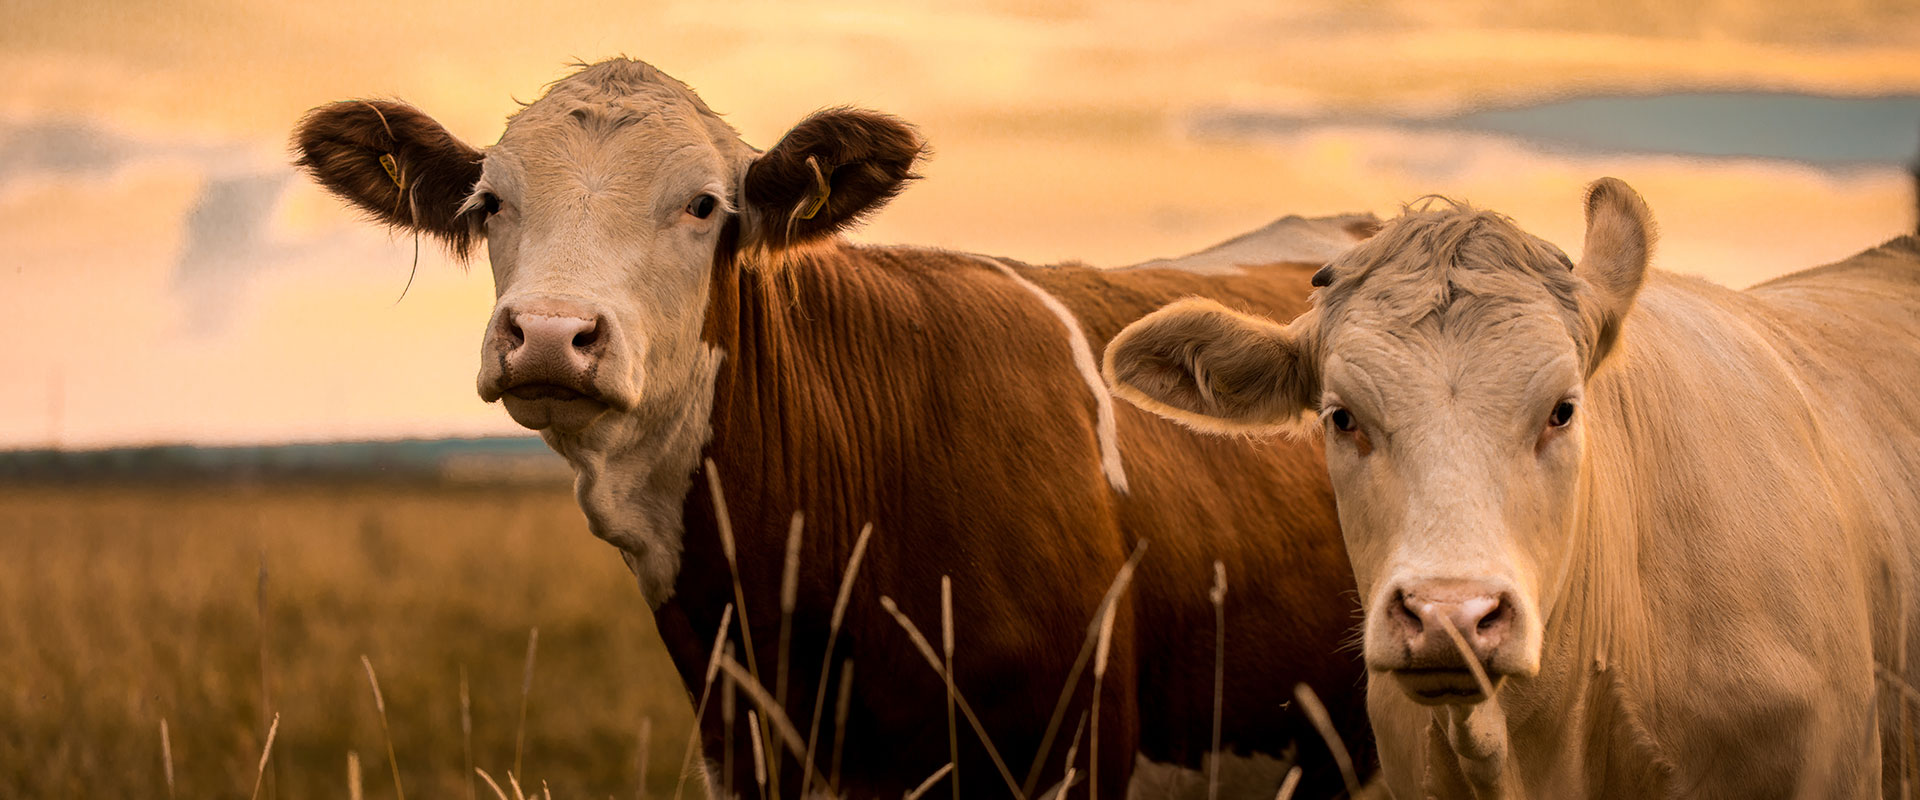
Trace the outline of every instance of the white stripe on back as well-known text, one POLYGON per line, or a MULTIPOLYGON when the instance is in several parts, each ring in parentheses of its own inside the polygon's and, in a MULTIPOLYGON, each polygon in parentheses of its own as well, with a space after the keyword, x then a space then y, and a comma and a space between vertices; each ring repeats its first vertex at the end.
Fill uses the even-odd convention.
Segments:
POLYGON ((991 265, 1011 280, 1033 293, 1064 325, 1074 362, 1095 399, 1097 412, 1096 433, 1099 446, 1101 467, 1111 486, 1116 492, 1127 493, 1128 485, 1117 443, 1117 422, 1112 398, 1102 377, 1096 360, 1082 328, 1073 312, 1055 297, 1033 282, 1021 276, 1006 264, 990 257, 974 255, 972 257, 991 265))

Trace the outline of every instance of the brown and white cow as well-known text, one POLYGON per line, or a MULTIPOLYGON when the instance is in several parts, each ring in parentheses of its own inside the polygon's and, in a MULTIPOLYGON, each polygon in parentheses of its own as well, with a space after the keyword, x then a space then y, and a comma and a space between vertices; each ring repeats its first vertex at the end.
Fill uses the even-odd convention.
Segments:
MULTIPOLYGON (((1213 563, 1227 565, 1224 762, 1280 766, 1249 785, 1271 798, 1290 757, 1306 767, 1306 796, 1339 792, 1330 752, 1291 700, 1298 681, 1317 689, 1363 768, 1371 758, 1356 655, 1338 647, 1351 629, 1350 580, 1318 447, 1208 438, 1109 399, 1094 354, 1123 324, 1175 298, 1201 294, 1276 316, 1304 311, 1312 271, 1371 230, 1372 218, 1292 219, 1194 261, 1106 272, 1081 266, 1038 268, 1004 259, 923 248, 851 246, 836 233, 899 192, 924 148, 914 129, 884 114, 837 108, 807 117, 765 153, 749 146, 684 85, 643 63, 617 59, 579 70, 513 116, 497 145, 469 147, 417 109, 394 102, 342 102, 314 110, 295 133, 301 164, 322 184, 386 224, 438 237, 461 255, 486 242, 498 299, 484 339, 478 389, 569 459, 592 532, 616 546, 636 576, 687 687, 698 694, 733 586, 702 464, 712 459, 737 538, 747 629, 726 636, 766 678, 779 662, 781 584, 790 516, 801 511, 805 525, 787 671, 787 716, 803 725, 814 715, 814 687, 856 664, 847 726, 819 740, 845 739, 840 794, 897 797, 949 762, 945 685, 878 601, 887 595, 938 642, 941 578, 952 577, 956 682, 1027 794, 1061 779, 1069 737, 1093 697, 1085 671, 1046 760, 1034 757, 1101 598, 1130 552, 1151 543, 1114 625, 1097 726, 1101 795, 1118 797, 1137 760, 1197 768, 1210 750, 1214 684, 1213 563), (820 674, 836 590, 864 523, 875 527, 828 677, 820 674)), ((710 778, 751 795, 754 769, 743 700, 731 730, 716 711, 700 720, 710 778)), ((958 779, 969 796, 1012 795, 963 721, 958 779)), ((791 757, 773 777, 788 796, 804 781, 791 757)), ((1095 742, 1090 731, 1077 749, 1081 777, 1095 742)))
POLYGON ((1119 393, 1202 429, 1244 431, 1286 426, 1317 410, 1342 524, 1366 611, 1364 650, 1384 776, 1396 797, 1865 797, 1897 791, 1910 767, 1911 722, 1891 690, 1876 698, 1876 670, 1920 684, 1914 584, 1920 535, 1920 241, 1906 236, 1841 262, 1738 291, 1648 268, 1655 230, 1645 203, 1624 183, 1606 178, 1589 189, 1585 254, 1578 264, 1500 215, 1446 202, 1410 211, 1328 266, 1312 310, 1285 327, 1197 299, 1174 304, 1132 325, 1110 344, 1106 365, 1119 393))

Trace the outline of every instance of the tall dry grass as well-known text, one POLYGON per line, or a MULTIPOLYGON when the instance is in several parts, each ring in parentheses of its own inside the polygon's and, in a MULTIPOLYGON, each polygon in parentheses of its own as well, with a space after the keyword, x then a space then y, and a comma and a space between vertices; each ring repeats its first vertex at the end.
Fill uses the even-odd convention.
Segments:
MULTIPOLYGON (((765 673, 720 634, 699 697, 691 699, 666 657, 639 593, 612 550, 589 536, 566 487, 453 487, 309 484, 260 486, 0 487, 0 721, 0 797, 185 796, 208 797, 519 797, 682 796, 696 753, 689 704, 732 721, 737 693, 744 695, 749 726, 736 734, 750 740, 756 786, 724 787, 743 796, 779 796, 778 764, 800 762, 803 792, 838 786, 843 740, 818 741, 828 682, 815 685, 815 715, 796 721, 784 714, 791 589, 783 585, 781 660, 765 673), (363 781, 360 753, 385 754, 392 780, 363 781)), ((951 760, 910 795, 1043 797, 1084 782, 1090 792, 1118 793, 1075 765, 1097 760, 1100 693, 1114 617, 1146 548, 1142 545, 1118 571, 1095 613, 1024 783, 1016 779, 953 676, 956 613, 949 583, 943 579, 938 649, 886 596, 879 600, 944 684, 951 760), (1090 666, 1094 701, 1073 727, 1064 775, 1040 775, 1076 685, 1090 666), (970 774, 963 792, 956 758, 961 737, 982 743, 996 774, 970 774)), ((863 529, 844 572, 828 637, 836 635, 870 535, 863 529)), ((790 528, 783 584, 793 584, 803 521, 796 515, 790 528)), ((834 730, 843 729, 850 698, 851 661, 837 685, 834 730)), ((1315 718, 1353 787, 1353 769, 1321 709, 1315 718)), ((1224 603, 1224 577, 1216 575, 1211 600, 1224 603)), ((720 631, 741 633, 729 606, 720 631)), ((731 558, 732 533, 722 512, 721 537, 731 558)), ((1312 712, 1319 703, 1304 686, 1299 700, 1312 712)), ((1210 772, 1203 791, 1217 797, 1217 777, 1210 772)))
MULTIPOLYGON (((514 768, 521 703, 526 702, 522 785, 543 786, 562 797, 636 796, 638 762, 652 765, 645 787, 649 796, 666 796, 675 783, 692 711, 631 579, 612 549, 592 538, 565 486, 457 488, 361 485, 0 487, 0 797, 246 797, 266 774, 260 796, 290 800, 351 795, 345 763, 387 749, 361 654, 377 668, 401 786, 420 797, 469 797, 473 765, 500 776, 514 768), (527 682, 531 629, 540 627, 538 660, 527 682), (261 766, 273 714, 280 717, 268 767, 261 766), (636 758, 645 727, 650 751, 636 758)), ((368 780, 365 797, 395 797, 391 781, 368 780)))

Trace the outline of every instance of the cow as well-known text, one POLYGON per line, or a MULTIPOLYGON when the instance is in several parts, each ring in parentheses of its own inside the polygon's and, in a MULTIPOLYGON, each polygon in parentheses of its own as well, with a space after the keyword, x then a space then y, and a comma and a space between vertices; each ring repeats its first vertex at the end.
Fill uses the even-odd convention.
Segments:
POLYGON ((1647 203, 1621 180, 1600 179, 1587 191, 1584 254, 1579 262, 1496 213, 1437 198, 1412 208, 1326 267, 1310 310, 1284 326, 1201 299, 1179 301, 1131 325, 1108 345, 1104 369, 1117 394, 1200 429, 1235 433, 1319 429, 1364 610, 1369 705, 1386 784, 1395 797, 1685 797, 1714 798, 1895 796, 1911 767, 1911 718, 1898 696, 1920 681, 1914 585, 1920 541, 1920 240, 1907 235, 1842 261, 1737 290, 1649 267, 1656 233, 1647 203))
POLYGON ((1190 259, 1121 270, 1032 266, 1009 259, 920 247, 853 245, 839 233, 902 190, 925 147, 915 128, 882 113, 839 107, 807 116, 766 152, 752 148, 684 84, 639 61, 616 59, 581 68, 513 115, 496 145, 468 146, 421 111, 394 101, 348 101, 312 110, 294 133, 298 164, 323 186, 387 226, 436 238, 461 257, 486 244, 498 299, 483 338, 477 388, 569 461, 590 531, 616 547, 653 610, 660 634, 699 709, 702 764, 716 792, 798 797, 803 786, 852 797, 900 797, 951 760, 946 683, 880 601, 885 597, 931 641, 942 639, 942 580, 950 580, 955 693, 976 712, 993 752, 960 720, 955 780, 968 796, 1032 796, 1077 769, 1075 794, 1121 795, 1136 767, 1247 766, 1257 794, 1271 798, 1292 762, 1305 768, 1301 797, 1343 792, 1332 750, 1293 699, 1297 682, 1318 690, 1338 735, 1363 771, 1371 759, 1357 654, 1339 649, 1353 624, 1350 605, 1328 600, 1352 589, 1318 446, 1218 440, 1112 401, 1094 355, 1127 322, 1175 298, 1199 294, 1281 316, 1304 310, 1312 271, 1372 230, 1371 215, 1288 220, 1190 259), (772 753, 779 767, 756 779, 753 723, 769 713, 742 698, 730 718, 717 700, 701 705, 723 647, 773 694, 797 730, 824 716, 817 753, 844 750, 844 764, 772 753), (1108 621, 1097 716, 1084 650, 1104 597, 1136 551, 1138 569, 1108 621), (1216 561, 1225 566, 1222 757, 1213 758, 1216 561), (831 653, 827 651, 840 586, 865 525, 873 529, 831 653), (854 667, 844 727, 815 688, 840 685, 848 663, 854 667), (785 577, 790 531, 797 524, 796 578, 785 577))

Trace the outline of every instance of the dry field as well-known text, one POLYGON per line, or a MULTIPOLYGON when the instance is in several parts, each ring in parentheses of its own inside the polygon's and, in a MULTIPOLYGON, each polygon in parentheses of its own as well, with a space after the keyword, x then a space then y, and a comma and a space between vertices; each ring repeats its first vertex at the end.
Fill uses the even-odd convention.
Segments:
POLYGON ((634 797, 639 790, 641 730, 650 725, 645 790, 656 798, 672 791, 691 715, 685 692, 658 642, 645 606, 613 549, 590 536, 566 486, 445 487, 367 484, 95 486, 0 486, 0 798, 248 797, 273 713, 280 719, 262 798, 347 797, 350 754, 357 754, 367 797, 395 797, 382 725, 360 656, 371 659, 384 696, 399 777, 408 797, 471 797, 461 718, 462 670, 471 693, 471 759, 505 785, 523 729, 522 773, 557 797, 634 797), (523 727, 520 720, 529 629, 540 629, 523 727), (169 734, 173 785, 169 787, 162 741, 163 719, 169 734))

